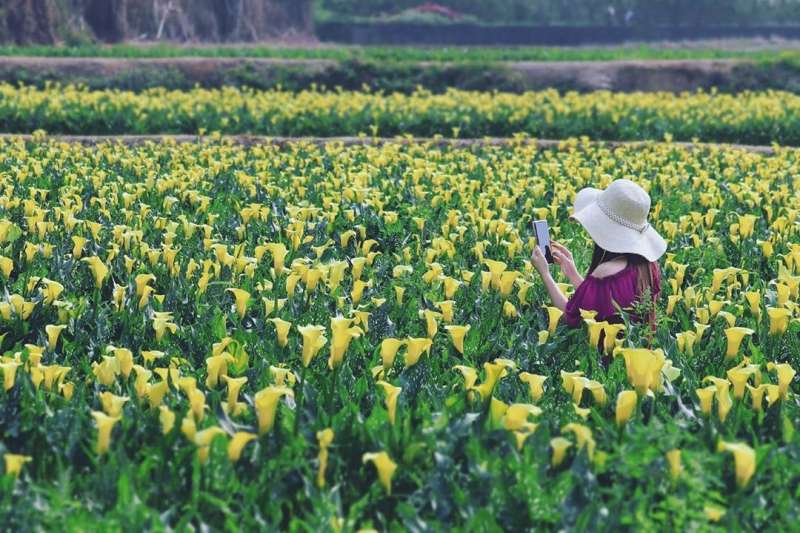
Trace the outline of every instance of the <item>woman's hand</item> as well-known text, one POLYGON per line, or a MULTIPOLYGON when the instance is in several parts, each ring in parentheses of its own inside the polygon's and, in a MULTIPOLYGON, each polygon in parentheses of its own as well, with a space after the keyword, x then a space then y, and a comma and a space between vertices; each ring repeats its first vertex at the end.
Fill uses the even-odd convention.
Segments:
POLYGON ((572 254, 566 247, 559 243, 551 240, 551 252, 554 262, 559 265, 562 272, 576 288, 583 282, 583 278, 578 274, 572 254))
POLYGON ((531 256, 531 262, 541 276, 547 272, 549 272, 548 263, 546 258, 540 247, 535 245, 531 256))

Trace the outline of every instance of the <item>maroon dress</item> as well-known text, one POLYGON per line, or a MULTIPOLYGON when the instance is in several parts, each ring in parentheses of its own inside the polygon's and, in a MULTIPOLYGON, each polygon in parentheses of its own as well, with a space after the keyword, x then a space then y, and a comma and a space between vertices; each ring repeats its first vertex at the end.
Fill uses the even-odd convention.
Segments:
MULTIPOLYGON (((565 312, 565 321, 571 327, 579 327, 582 323, 581 310, 598 312, 594 320, 612 323, 618 323, 622 321, 614 302, 624 310, 631 309, 638 298, 638 282, 639 270, 635 264, 629 263, 623 270, 604 278, 596 278, 592 276, 587 276, 567 302, 565 312)), ((661 287, 660 271, 657 263, 649 263, 652 282, 652 295, 654 302, 658 297, 661 287)), ((634 315, 633 320, 640 320, 634 315)))

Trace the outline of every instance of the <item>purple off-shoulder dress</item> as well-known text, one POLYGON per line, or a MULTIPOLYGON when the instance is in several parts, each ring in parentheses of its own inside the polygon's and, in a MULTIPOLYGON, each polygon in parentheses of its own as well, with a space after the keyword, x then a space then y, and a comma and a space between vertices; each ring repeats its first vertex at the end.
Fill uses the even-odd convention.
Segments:
MULTIPOLYGON (((638 290, 638 278, 639 272, 636 265, 629 263, 623 270, 604 278, 596 278, 588 275, 567 302, 564 317, 569 327, 579 327, 582 322, 580 310, 598 312, 594 320, 618 323, 622 321, 615 306, 614 301, 623 310, 631 308, 639 297, 638 290)), ((657 263, 649 263, 652 282, 652 295, 654 300, 658 298, 661 287, 660 271, 657 263)))

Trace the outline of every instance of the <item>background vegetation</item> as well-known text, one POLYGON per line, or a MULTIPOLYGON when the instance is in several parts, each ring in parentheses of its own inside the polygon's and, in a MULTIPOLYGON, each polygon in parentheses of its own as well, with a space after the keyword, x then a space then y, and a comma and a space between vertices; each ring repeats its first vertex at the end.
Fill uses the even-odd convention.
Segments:
MULTIPOLYGON (((500 24, 563 25, 687 25, 692 26, 715 25, 729 25, 789 24, 800 22, 800 0, 638 0, 573 0, 566 2, 562 0, 437 0, 437 3, 480 22, 500 24)), ((420 0, 316 0, 318 20, 397 20, 396 14, 424 3, 420 0)), ((433 16, 420 13, 406 20, 426 21, 442 23, 450 20, 445 16, 433 16)))

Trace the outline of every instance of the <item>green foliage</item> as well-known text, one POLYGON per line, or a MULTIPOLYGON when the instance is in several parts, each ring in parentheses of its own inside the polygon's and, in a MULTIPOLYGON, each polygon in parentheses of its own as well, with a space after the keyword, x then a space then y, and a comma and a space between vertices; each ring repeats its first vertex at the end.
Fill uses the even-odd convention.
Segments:
POLYGON ((792 49, 783 49, 779 44, 764 50, 746 50, 709 46, 670 47, 644 44, 623 46, 595 47, 402 47, 365 46, 361 47, 329 46, 294 48, 288 47, 256 45, 243 47, 231 45, 227 46, 195 46, 158 43, 150 45, 121 44, 109 45, 51 46, 26 46, 0 45, 0 56, 73 57, 144 58, 195 57, 240 57, 302 59, 361 60, 381 63, 431 61, 490 63, 500 61, 588 61, 652 59, 713 59, 734 58, 769 61, 781 58, 797 60, 800 54, 792 49))
MULTIPOLYGON (((629 386, 622 356, 604 364, 582 330, 561 326, 542 343, 537 332, 547 328, 545 290, 525 268, 530 248, 510 253, 509 240, 527 238, 533 208, 547 208, 554 237, 570 245, 581 268, 588 264, 589 240, 567 217, 571 191, 604 180, 634 176, 648 188, 661 213, 652 221, 663 232, 671 222, 691 228, 670 233, 671 264, 665 267, 664 297, 671 295, 675 261, 689 265, 683 285, 704 294, 716 268, 735 266, 750 273, 748 283, 720 287, 725 310, 756 332, 745 350, 755 364, 777 361, 800 365, 799 328, 794 322, 784 336, 767 335, 768 323, 741 307, 743 289, 759 290, 773 304, 779 267, 797 244, 797 212, 791 192, 798 188, 798 151, 769 156, 713 149, 684 150, 669 144, 611 150, 580 148, 575 140, 560 151, 517 145, 457 150, 419 144, 370 147, 260 146, 245 150, 225 142, 179 145, 149 143, 136 148, 0 141, 1 218, 12 222, 0 250, 16 267, 0 284, 5 295, 19 294, 36 305, 28 318, 2 319, 1 355, 29 362, 35 347, 46 345, 45 325, 61 321, 57 305, 44 305, 33 275, 62 282, 67 327, 56 346, 43 351, 41 364, 70 366, 71 400, 20 367, 14 387, 0 390, 0 451, 31 455, 18 479, 0 475, 0 517, 8 530, 354 530, 371 527, 381 530, 791 530, 798 519, 800 409, 794 394, 759 413, 739 399, 724 423, 702 414, 694 392, 706 375, 724 376, 725 321, 718 315, 691 357, 676 348, 675 333, 690 328, 697 313, 684 301, 667 317, 661 301, 654 345, 662 348, 682 374, 652 398, 646 396, 626 427, 616 427, 612 406, 581 400, 589 412, 584 421, 561 385, 561 371, 579 370, 603 384, 610 398, 629 386), (131 349, 136 364, 145 365, 140 351, 158 349, 167 354, 149 368, 173 366, 204 389, 208 408, 198 426, 255 431, 254 393, 276 381, 269 366, 284 365, 302 376, 295 386, 296 401, 280 401, 275 428, 248 445, 238 463, 227 459, 224 438, 213 439, 205 465, 198 460, 197 446, 177 428, 190 409, 184 393, 172 385, 163 402, 178 415, 176 427, 163 435, 158 411, 137 393, 134 374, 103 386, 92 369, 110 345, 131 349), (354 308, 349 271, 341 287, 286 290, 288 269, 355 259, 366 239, 376 240, 374 262, 364 266, 369 329, 353 341, 340 367, 329 369, 326 348, 302 370, 300 337, 293 328, 287 346, 280 346, 269 318, 277 315, 296 324, 327 324, 330 317, 354 308), (454 323, 472 325, 461 355, 441 330, 434 338, 431 352, 407 369, 399 357, 384 377, 402 388, 395 425, 391 425, 372 368, 381 364, 381 339, 425 336, 425 324, 417 312, 445 298, 441 281, 425 282, 435 238, 456 240, 452 253, 433 254, 449 277, 473 272, 456 291, 454 323), (517 370, 548 376, 535 431, 518 449, 512 432, 492 427, 487 404, 466 391, 457 364, 480 368, 500 356, 518 366, 497 384, 492 396, 507 403, 531 401, 517 370), (289 250, 285 274, 275 275, 269 252, 248 276, 226 263, 204 292, 185 270, 188 259, 217 261, 207 244, 220 244, 248 261, 265 242, 284 242, 289 250), (240 397, 248 409, 238 416, 224 411, 224 387, 204 386, 211 347, 224 336, 234 337, 232 375, 242 371, 249 380, 240 397), (502 259, 534 283, 524 304, 519 296, 481 288, 482 264, 474 246, 483 241, 487 258, 502 259), (94 452, 97 430, 90 415, 102 390, 129 397, 105 455, 94 452), (597 446, 593 459, 573 445, 561 466, 551 464, 550 440, 572 421, 590 426, 597 446), (757 452, 756 474, 746 487, 737 488, 731 456, 715 450, 719 440, 748 442, 757 452), (86 235, 85 255, 99 254, 107 261, 111 276, 98 290, 87 266, 73 257, 73 235, 86 235), (389 495, 362 454, 386 449, 398 465, 389 495), (323 489, 316 485, 319 448, 314 434, 327 426, 335 432, 323 489), (179 328, 157 342, 151 325, 154 312, 171 311, 179 328), (241 319, 224 289, 233 285, 252 291, 253 301, 241 319), (134 288, 136 274, 153 273, 155 294, 141 307, 134 288), (178 250, 178 273, 148 251, 163 251, 169 231, 178 250), (673 481, 663 453, 677 447, 683 451, 683 473, 673 481), (753 235, 738 238, 731 225, 750 212, 758 215, 753 235), (289 223, 300 216, 305 238, 293 246, 289 223), (691 223, 708 212, 709 197, 720 211, 711 223, 691 223), (482 216, 508 225, 504 234, 480 226, 482 216), (260 298, 286 298, 285 305, 269 314, 260 298), (776 254, 767 258, 757 242, 775 238, 776 254), (398 280, 391 272, 402 260, 414 270, 398 280), (707 505, 726 510, 720 522, 708 521, 707 505), (244 207, 265 207, 267 215, 244 219, 244 207), (512 302, 521 313, 513 319, 503 315, 503 302, 512 302), (142 232, 129 246, 115 231, 142 232), (112 302, 115 285, 126 288, 119 307, 112 302), (101 223, 97 238, 80 221, 101 223), (403 304, 396 302, 395 285, 407 288, 403 304), (26 260, 25 242, 35 244, 38 253, 26 260), (39 211, 51 225, 30 225, 39 211), (357 234, 346 246, 340 237, 351 229, 357 234), (795 217, 779 231, 778 217, 795 217), (313 249, 330 241, 320 256, 313 249), (458 227, 447 225, 456 212, 458 227)), ((626 343, 640 347, 650 328, 632 323, 626 343)))
POLYGON ((716 93, 613 93, 605 91, 584 94, 547 91, 518 94, 471 92, 452 90, 437 95, 421 89, 409 95, 338 91, 260 91, 228 87, 218 90, 193 89, 185 92, 152 89, 139 93, 112 90, 92 91, 82 87, 49 85, 42 89, 0 84, 0 121, 7 130, 22 133, 44 130, 50 133, 81 134, 141 134, 217 132, 228 134, 256 134, 274 136, 341 136, 367 134, 386 137, 405 135, 429 137, 440 135, 466 138, 509 137, 520 133, 540 138, 557 139, 583 135, 602 140, 647 140, 669 138, 681 141, 695 140, 727 143, 800 145, 800 96, 781 92, 745 92, 735 95, 716 93))
MULTIPOLYGON (((610 0, 599 2, 592 0, 573 0, 566 2, 559 0, 437 0, 435 3, 476 18, 484 23, 591 25, 626 24, 639 25, 744 25, 796 23, 800 17, 800 3, 796 0, 665 0, 656 2, 651 0, 610 0), (625 16, 629 9, 632 13, 632 19, 626 22, 625 16)), ((316 0, 325 20, 332 18, 336 20, 382 20, 405 9, 413 8, 425 3, 419 0, 316 0)))

